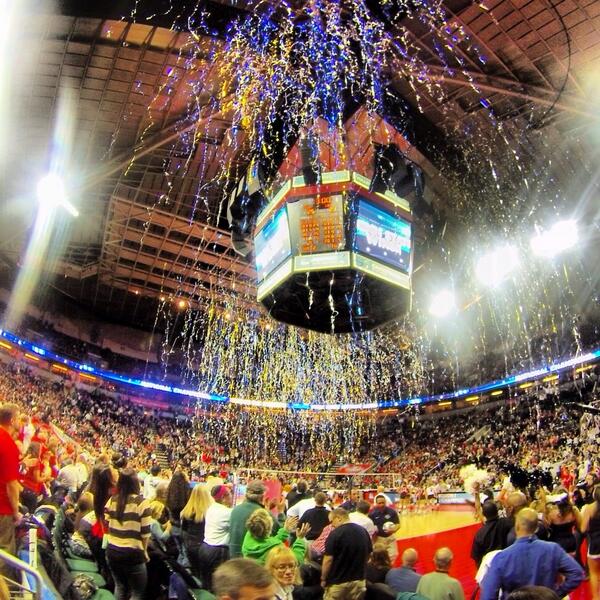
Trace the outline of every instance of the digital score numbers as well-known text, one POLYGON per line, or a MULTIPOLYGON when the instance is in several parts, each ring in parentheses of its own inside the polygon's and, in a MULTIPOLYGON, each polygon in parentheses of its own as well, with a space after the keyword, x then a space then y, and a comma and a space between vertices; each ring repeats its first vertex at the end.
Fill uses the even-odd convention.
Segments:
POLYGON ((288 213, 290 222, 291 240, 294 253, 299 255, 339 251, 345 248, 344 220, 343 211, 343 195, 320 196, 301 199, 297 201, 288 203, 288 213))

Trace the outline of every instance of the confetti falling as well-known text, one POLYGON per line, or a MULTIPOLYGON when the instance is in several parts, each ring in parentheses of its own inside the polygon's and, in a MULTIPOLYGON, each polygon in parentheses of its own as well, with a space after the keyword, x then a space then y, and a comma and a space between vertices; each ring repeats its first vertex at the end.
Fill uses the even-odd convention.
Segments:
MULTIPOLYGON (((219 139, 218 147, 205 146, 197 180, 196 203, 189 218, 218 226, 222 222, 227 195, 251 159, 259 156, 277 163, 273 148, 279 146, 284 156, 299 134, 329 145, 334 168, 353 168, 345 143, 344 121, 356 105, 366 106, 365 144, 372 138, 378 116, 389 117, 409 139, 412 131, 411 113, 386 115, 391 84, 401 80, 410 90, 412 103, 420 110, 434 102, 442 115, 446 140, 455 150, 436 157, 450 209, 438 207, 419 224, 426 240, 417 248, 414 309, 406 320, 368 334, 331 337, 272 323, 258 312, 249 293, 230 294, 220 286, 218 269, 211 291, 197 283, 191 295, 193 301, 182 315, 163 302, 156 324, 166 322, 163 351, 164 368, 180 360, 185 381, 204 391, 234 397, 290 403, 356 403, 399 398, 477 383, 580 351, 599 336, 582 328, 598 311, 597 278, 586 257, 573 256, 549 265, 526 259, 504 288, 491 292, 481 289, 473 277, 474 259, 500 239, 514 240, 526 257, 528 239, 535 227, 573 212, 573 198, 581 197, 581 186, 568 189, 561 182, 593 173, 593 164, 568 157, 560 163, 568 177, 557 176, 553 143, 536 129, 541 110, 532 106, 518 120, 501 113, 473 76, 473 66, 487 64, 485 52, 439 1, 381 2, 378 16, 364 1, 330 2, 315 0, 296 10, 289 3, 257 3, 249 17, 230 23, 224 38, 210 37, 209 16, 199 7, 185 25, 190 37, 164 84, 149 106, 147 124, 140 142, 149 139, 159 125, 154 116, 165 102, 175 102, 173 90, 185 89, 186 115, 178 121, 164 174, 168 182, 187 177, 191 159, 205 140, 219 139), (448 327, 431 321, 426 309, 426 291, 440 285, 440 278, 460 290, 462 311, 448 327), (460 76, 471 89, 474 109, 458 120, 451 90, 443 81, 460 76), (417 37, 402 22, 417 22, 431 37, 435 60, 426 61, 417 37)), ((311 415, 281 411, 244 411, 228 405, 201 426, 246 438, 253 458, 276 449, 287 455, 298 436, 308 435, 308 446, 353 453, 375 429, 374 415, 311 415)), ((158 197, 154 209, 172 203, 170 191, 158 197)), ((497 24, 491 8, 477 4, 497 24)))

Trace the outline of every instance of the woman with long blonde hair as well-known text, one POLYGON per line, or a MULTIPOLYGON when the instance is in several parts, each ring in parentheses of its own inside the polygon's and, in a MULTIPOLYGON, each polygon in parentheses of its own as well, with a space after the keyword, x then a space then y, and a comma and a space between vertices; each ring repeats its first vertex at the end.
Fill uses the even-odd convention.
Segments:
POLYGON ((184 544, 193 574, 201 579, 202 577, 200 550, 205 536, 205 518, 208 508, 213 504, 213 500, 206 484, 197 484, 193 489, 187 502, 180 514, 181 520, 182 539, 184 544))

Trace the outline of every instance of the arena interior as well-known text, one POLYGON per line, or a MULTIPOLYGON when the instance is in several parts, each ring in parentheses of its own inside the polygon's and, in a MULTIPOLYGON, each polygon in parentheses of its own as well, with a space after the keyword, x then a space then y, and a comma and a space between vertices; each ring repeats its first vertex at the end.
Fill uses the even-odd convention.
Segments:
POLYGON ((0 47, 0 598, 59 600, 465 600, 600 600, 600 269, 600 2, 596 0, 15 0, 3 0, 0 47))

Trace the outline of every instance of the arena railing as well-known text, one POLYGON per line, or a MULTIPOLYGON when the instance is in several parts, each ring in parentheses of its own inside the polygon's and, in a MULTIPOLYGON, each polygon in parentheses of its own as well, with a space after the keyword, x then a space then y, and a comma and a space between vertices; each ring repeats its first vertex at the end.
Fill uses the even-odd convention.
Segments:
POLYGON ((544 378, 586 363, 596 363, 600 358, 600 347, 589 352, 536 369, 489 382, 485 384, 427 396, 347 404, 328 404, 291 402, 230 397, 130 377, 77 362, 60 356, 49 350, 22 339, 8 331, 0 329, 0 337, 10 343, 2 342, 1 346, 8 350, 12 349, 10 342, 21 352, 33 353, 35 360, 46 360, 50 365, 54 362, 83 376, 92 376, 118 383, 167 394, 175 398, 192 398, 211 402, 261 408, 324 412, 333 411, 381 410, 436 403, 463 399, 474 395, 490 393, 492 395, 505 388, 523 388, 531 386, 530 382, 544 378))

